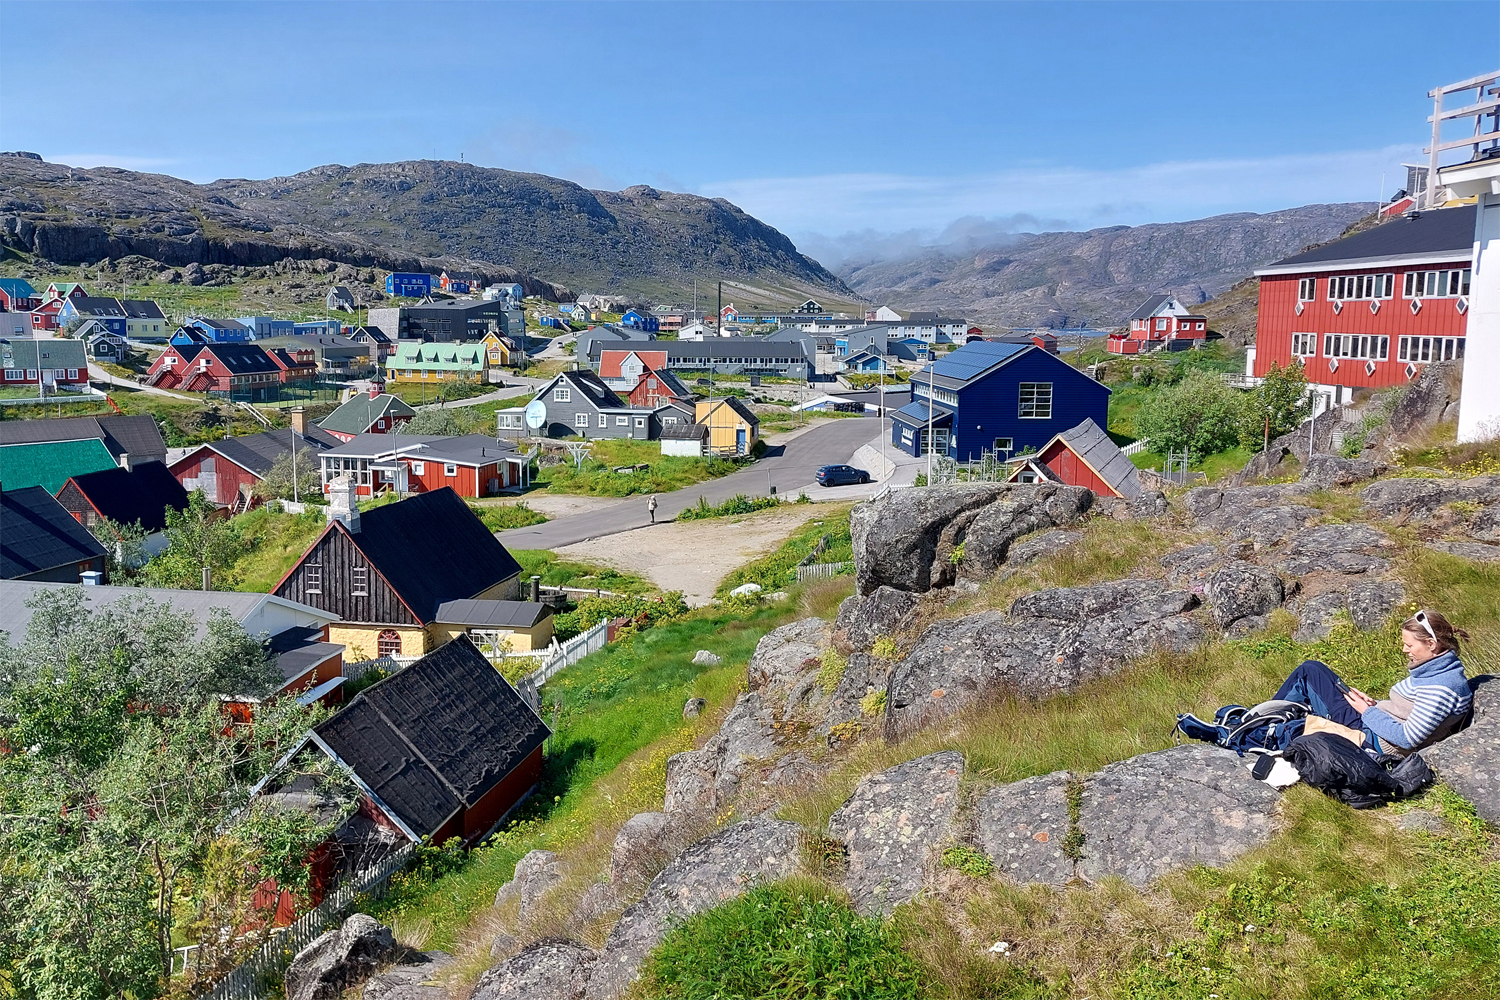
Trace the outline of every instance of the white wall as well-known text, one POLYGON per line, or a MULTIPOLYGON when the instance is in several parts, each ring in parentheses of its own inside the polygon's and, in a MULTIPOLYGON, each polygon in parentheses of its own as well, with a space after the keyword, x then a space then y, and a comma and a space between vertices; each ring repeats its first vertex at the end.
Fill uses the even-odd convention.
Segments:
POLYGON ((1466 337, 1466 352, 1457 438, 1459 442, 1474 442, 1500 437, 1500 194, 1482 194, 1476 217, 1476 235, 1466 337))

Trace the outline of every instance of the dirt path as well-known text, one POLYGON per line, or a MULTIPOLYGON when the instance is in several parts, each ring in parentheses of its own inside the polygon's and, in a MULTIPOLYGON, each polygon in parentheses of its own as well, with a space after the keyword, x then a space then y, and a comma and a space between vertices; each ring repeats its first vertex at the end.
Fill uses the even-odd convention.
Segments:
POLYGON ((721 581, 736 568, 774 549, 802 524, 827 515, 807 505, 792 508, 735 517, 660 524, 609 537, 572 544, 555 549, 559 557, 579 559, 642 575, 663 590, 682 590, 689 606, 707 605, 721 581))
MULTIPOLYGON (((481 501, 482 505, 500 506, 522 504, 550 519, 588 512, 612 506, 622 502, 622 498, 551 494, 539 490, 518 498, 489 499, 481 501)), ((643 519, 646 500, 643 496, 640 500, 643 519)))

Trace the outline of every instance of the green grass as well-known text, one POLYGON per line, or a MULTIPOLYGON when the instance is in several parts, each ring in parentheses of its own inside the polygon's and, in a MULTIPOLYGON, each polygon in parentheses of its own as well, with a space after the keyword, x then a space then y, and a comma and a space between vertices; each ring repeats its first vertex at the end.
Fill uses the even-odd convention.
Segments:
POLYGON ((247 549, 230 569, 230 579, 235 580, 235 589, 243 591, 269 592, 306 551, 326 527, 326 520, 321 508, 314 508, 302 514, 277 513, 263 506, 231 519, 230 524, 247 549))
POLYGON ((677 521, 688 521, 748 514, 763 510, 779 508, 783 503, 779 498, 769 496, 752 498, 742 494, 737 495, 717 505, 710 505, 705 498, 700 497, 697 505, 685 509, 676 516, 677 521))
POLYGON ((548 520, 546 516, 532 509, 524 503, 491 504, 478 504, 470 503, 470 507, 490 531, 494 532, 544 523, 548 520))
POLYGON ((795 530, 776 550, 733 571, 719 584, 717 595, 724 598, 731 590, 746 583, 756 583, 769 592, 785 590, 796 582, 795 566, 810 554, 824 535, 830 536, 829 546, 817 557, 819 562, 836 562, 849 561, 853 558, 849 524, 849 512, 853 505, 820 505, 817 517, 795 530))
POLYGON ((474 378, 458 379, 448 379, 414 383, 390 381, 386 385, 386 391, 401 398, 410 405, 416 406, 467 399, 494 391, 497 387, 474 378))
POLYGON ((737 471, 744 466, 741 462, 723 458, 700 458, 660 455, 660 443, 623 439, 602 439, 592 442, 590 457, 584 461, 582 470, 575 470, 572 464, 544 466, 538 471, 534 482, 551 493, 562 494, 621 497, 630 495, 669 492, 737 471), (649 466, 648 470, 630 473, 615 473, 614 468, 643 464, 649 466))
POLYGON ((654 592, 656 588, 643 578, 633 574, 623 573, 613 569, 575 561, 564 561, 551 551, 518 549, 511 552, 522 567, 523 586, 531 575, 541 575, 541 584, 554 587, 568 586, 583 589, 598 589, 620 594, 643 595, 654 592))
MULTIPOLYGON (((1211 455, 1201 460, 1194 460, 1189 470, 1194 472, 1203 471, 1211 482, 1216 482, 1240 471, 1255 456, 1255 451, 1241 446, 1211 455)), ((1148 450, 1129 456, 1131 461, 1139 468, 1160 470, 1166 461, 1164 455, 1148 450)))

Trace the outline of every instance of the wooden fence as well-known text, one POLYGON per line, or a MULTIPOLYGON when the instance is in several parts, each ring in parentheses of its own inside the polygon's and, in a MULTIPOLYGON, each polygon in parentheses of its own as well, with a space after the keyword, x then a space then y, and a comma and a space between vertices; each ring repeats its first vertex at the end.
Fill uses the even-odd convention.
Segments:
POLYGON ((391 876, 403 867, 411 856, 413 845, 408 844, 381 861, 350 878, 316 907, 286 927, 273 930, 248 958, 217 983, 204 996, 209 1000, 261 1000, 270 994, 272 981, 279 979, 294 957, 339 918, 359 898, 380 898, 388 888, 391 876))
POLYGON ((1150 446, 1150 439, 1144 438, 1133 442, 1121 448, 1122 454, 1128 457, 1146 451, 1150 446))

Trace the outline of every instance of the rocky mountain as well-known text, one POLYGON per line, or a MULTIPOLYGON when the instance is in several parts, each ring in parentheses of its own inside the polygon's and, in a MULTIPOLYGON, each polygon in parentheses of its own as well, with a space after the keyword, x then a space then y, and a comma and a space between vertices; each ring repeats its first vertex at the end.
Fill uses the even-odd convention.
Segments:
POLYGON ((1312 205, 1265 214, 1237 213, 1187 222, 1104 228, 1089 231, 1019 234, 1003 243, 962 251, 933 248, 902 259, 851 261, 839 267, 840 275, 862 298, 914 308, 932 308, 980 322, 1015 327, 1118 326, 1148 294, 1167 290, 1188 303, 1202 303, 1228 289, 1255 268, 1314 244, 1330 240, 1373 209, 1370 203, 1312 205))
POLYGON ((81 169, 45 162, 31 154, 0 155, 0 236, 13 246, 60 263, 87 263, 134 254, 171 264, 266 265, 287 257, 398 269, 459 267, 529 284, 529 291, 558 296, 573 290, 611 291, 669 300, 691 294, 693 282, 732 281, 740 300, 787 303, 812 295, 851 298, 841 280, 799 252, 787 237, 726 201, 635 186, 620 192, 593 191, 557 178, 441 161, 322 166, 292 176, 258 180, 228 179, 201 185, 171 177, 110 168, 81 169))

